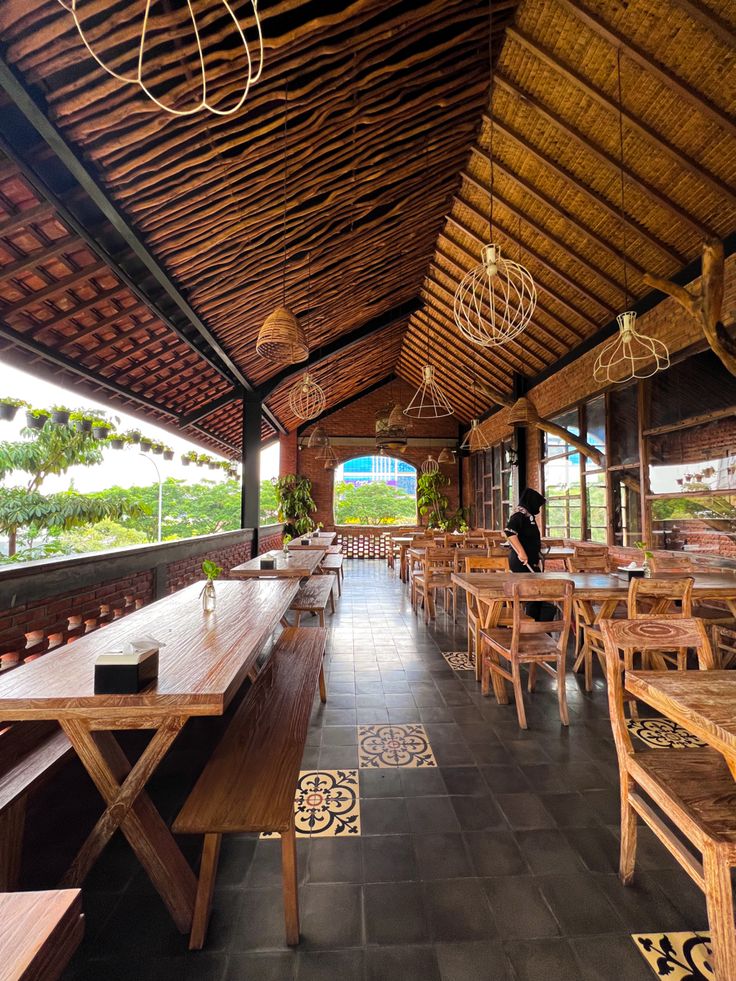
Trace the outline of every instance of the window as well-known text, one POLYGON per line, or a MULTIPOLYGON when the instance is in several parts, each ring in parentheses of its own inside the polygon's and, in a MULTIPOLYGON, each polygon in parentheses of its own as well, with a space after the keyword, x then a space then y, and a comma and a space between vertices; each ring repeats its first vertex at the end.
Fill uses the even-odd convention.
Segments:
POLYGON ((482 453, 475 454, 473 460, 475 497, 472 524, 477 527, 500 530, 505 526, 511 512, 515 495, 514 486, 514 471, 512 461, 512 440, 504 440, 482 453))
POLYGON ((340 465, 335 471, 334 500, 334 514, 336 524, 392 525, 415 524, 417 520, 416 498, 417 478, 416 468, 402 460, 387 456, 374 455, 355 458, 340 465))

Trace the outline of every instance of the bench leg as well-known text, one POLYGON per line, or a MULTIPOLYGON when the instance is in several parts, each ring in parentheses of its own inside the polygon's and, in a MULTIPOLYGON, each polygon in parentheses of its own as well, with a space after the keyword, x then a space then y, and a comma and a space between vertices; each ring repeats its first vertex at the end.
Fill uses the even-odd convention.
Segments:
POLYGON ((26 810, 26 798, 25 795, 0 812, 0 892, 8 892, 17 890, 20 878, 20 872, 26 810))
POLYGON ((295 626, 298 627, 300 626, 301 616, 301 611, 296 611, 295 614, 295 626))
POLYGON ((325 629, 325 620, 324 609, 317 610, 318 614, 319 624, 321 628, 325 629))
POLYGON ((298 885, 296 843, 294 820, 292 816, 290 828, 281 835, 283 893, 286 935, 286 941, 289 946, 296 946, 299 942, 299 932, 298 885))
POLYGON ((321 702, 325 703, 327 698, 323 663, 320 667, 319 680, 319 689, 321 702))
POLYGON ((189 941, 189 950, 199 950, 203 947, 210 917, 221 844, 222 836, 214 833, 204 835, 203 846, 192 924, 189 941))
POLYGON ((330 590, 329 598, 331 609, 331 613, 334 615, 336 611, 334 592, 330 590))

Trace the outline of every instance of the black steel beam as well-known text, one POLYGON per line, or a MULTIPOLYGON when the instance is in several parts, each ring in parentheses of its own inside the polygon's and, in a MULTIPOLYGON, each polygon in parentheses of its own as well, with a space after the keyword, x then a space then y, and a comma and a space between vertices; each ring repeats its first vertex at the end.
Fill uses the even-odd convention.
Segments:
POLYGON ((252 556, 258 555, 258 540, 260 493, 260 463, 262 404, 258 397, 251 393, 242 400, 243 419, 242 424, 242 472, 241 495, 241 528, 253 528, 252 556))
MULTIPOLYGON (((50 148, 59 162, 122 241, 126 248, 158 285, 196 336, 198 344, 161 309, 160 305, 149 297, 142 297, 161 319, 229 381, 246 392, 253 391, 253 386, 186 299, 180 288, 162 266, 111 200, 90 170, 79 160, 71 146, 46 115, 42 95, 31 93, 0 50, 0 85, 20 113, 19 120, 25 120, 50 148)), ((75 219, 75 230, 99 253, 101 248, 117 276, 139 296, 134 280, 142 277, 129 275, 104 247, 75 219)), ((57 198, 37 169, 28 165, 17 150, 10 154, 23 168, 26 175, 30 171, 35 177, 34 185, 48 198, 57 198)), ((267 408, 264 413, 273 427, 282 434, 286 429, 267 408)), ((17 131, 17 126, 5 127, 5 133, 17 131)), ((70 211, 65 208, 65 221, 70 211)))
POLYGON ((392 371, 370 385, 358 390, 350 396, 338 403, 325 410, 321 415, 300 425, 297 430, 299 436, 307 429, 315 425, 321 420, 341 410, 351 404, 355 401, 374 392, 384 385, 397 378, 395 371, 392 371))
POLYGON ((422 304, 419 298, 415 297, 368 321, 357 328, 339 337, 310 354, 305 361, 295 365, 290 365, 280 371, 260 386, 259 393, 264 400, 280 385, 292 378, 296 378, 306 370, 344 353, 353 346, 409 317, 420 309, 422 304))

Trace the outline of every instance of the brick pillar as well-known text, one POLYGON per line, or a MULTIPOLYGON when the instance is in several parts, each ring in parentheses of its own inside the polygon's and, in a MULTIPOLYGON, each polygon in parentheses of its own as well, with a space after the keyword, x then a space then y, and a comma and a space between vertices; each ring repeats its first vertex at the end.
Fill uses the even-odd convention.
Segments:
POLYGON ((296 474, 298 471, 298 440, 297 431, 279 437, 280 455, 280 461, 279 472, 280 476, 292 473, 296 474))

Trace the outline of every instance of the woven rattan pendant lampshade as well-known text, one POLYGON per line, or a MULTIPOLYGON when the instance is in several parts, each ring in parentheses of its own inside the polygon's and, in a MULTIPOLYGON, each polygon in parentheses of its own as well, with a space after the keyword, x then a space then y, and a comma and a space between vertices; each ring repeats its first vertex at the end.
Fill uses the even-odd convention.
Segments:
POLYGON ((273 362, 288 364, 297 363, 306 360, 309 354, 309 349, 304 329, 294 314, 284 306, 279 306, 266 319, 261 327, 256 344, 256 350, 259 355, 273 362))
POLYGON ((453 409, 449 401, 435 379, 434 368, 428 364, 424 366, 422 376, 423 380, 409 404, 404 410, 405 415, 416 418, 427 419, 440 418, 453 414, 453 409))
POLYGON ((467 273, 457 288, 454 300, 454 318, 460 332, 473 343, 482 347, 498 346, 507 343, 523 331, 529 322, 536 306, 537 293, 533 278, 526 268, 518 263, 502 258, 500 245, 490 244, 481 249, 481 262, 467 273))
POLYGON ((468 449, 471 453, 480 452, 490 448, 490 446, 479 424, 479 419, 475 418, 471 422, 471 426, 461 445, 460 449, 468 449))
POLYGON ((437 459, 438 464, 455 464, 456 460, 455 451, 449 447, 444 447, 440 453, 437 459))
POLYGON ((289 405, 293 413, 297 418, 305 420, 314 419, 324 411, 326 404, 326 397, 324 391, 314 378, 309 372, 305 372, 304 376, 293 386, 289 394, 289 405))
POLYGON ((670 358, 668 348, 662 341, 639 333, 636 329, 636 311, 627 311, 618 315, 617 319, 619 330, 612 340, 606 344, 597 357, 594 365, 593 376, 596 381, 621 383, 636 379, 645 379, 670 366, 670 358))
POLYGON ((333 470, 337 468, 338 460, 334 450, 330 445, 325 449, 324 470, 333 470))

